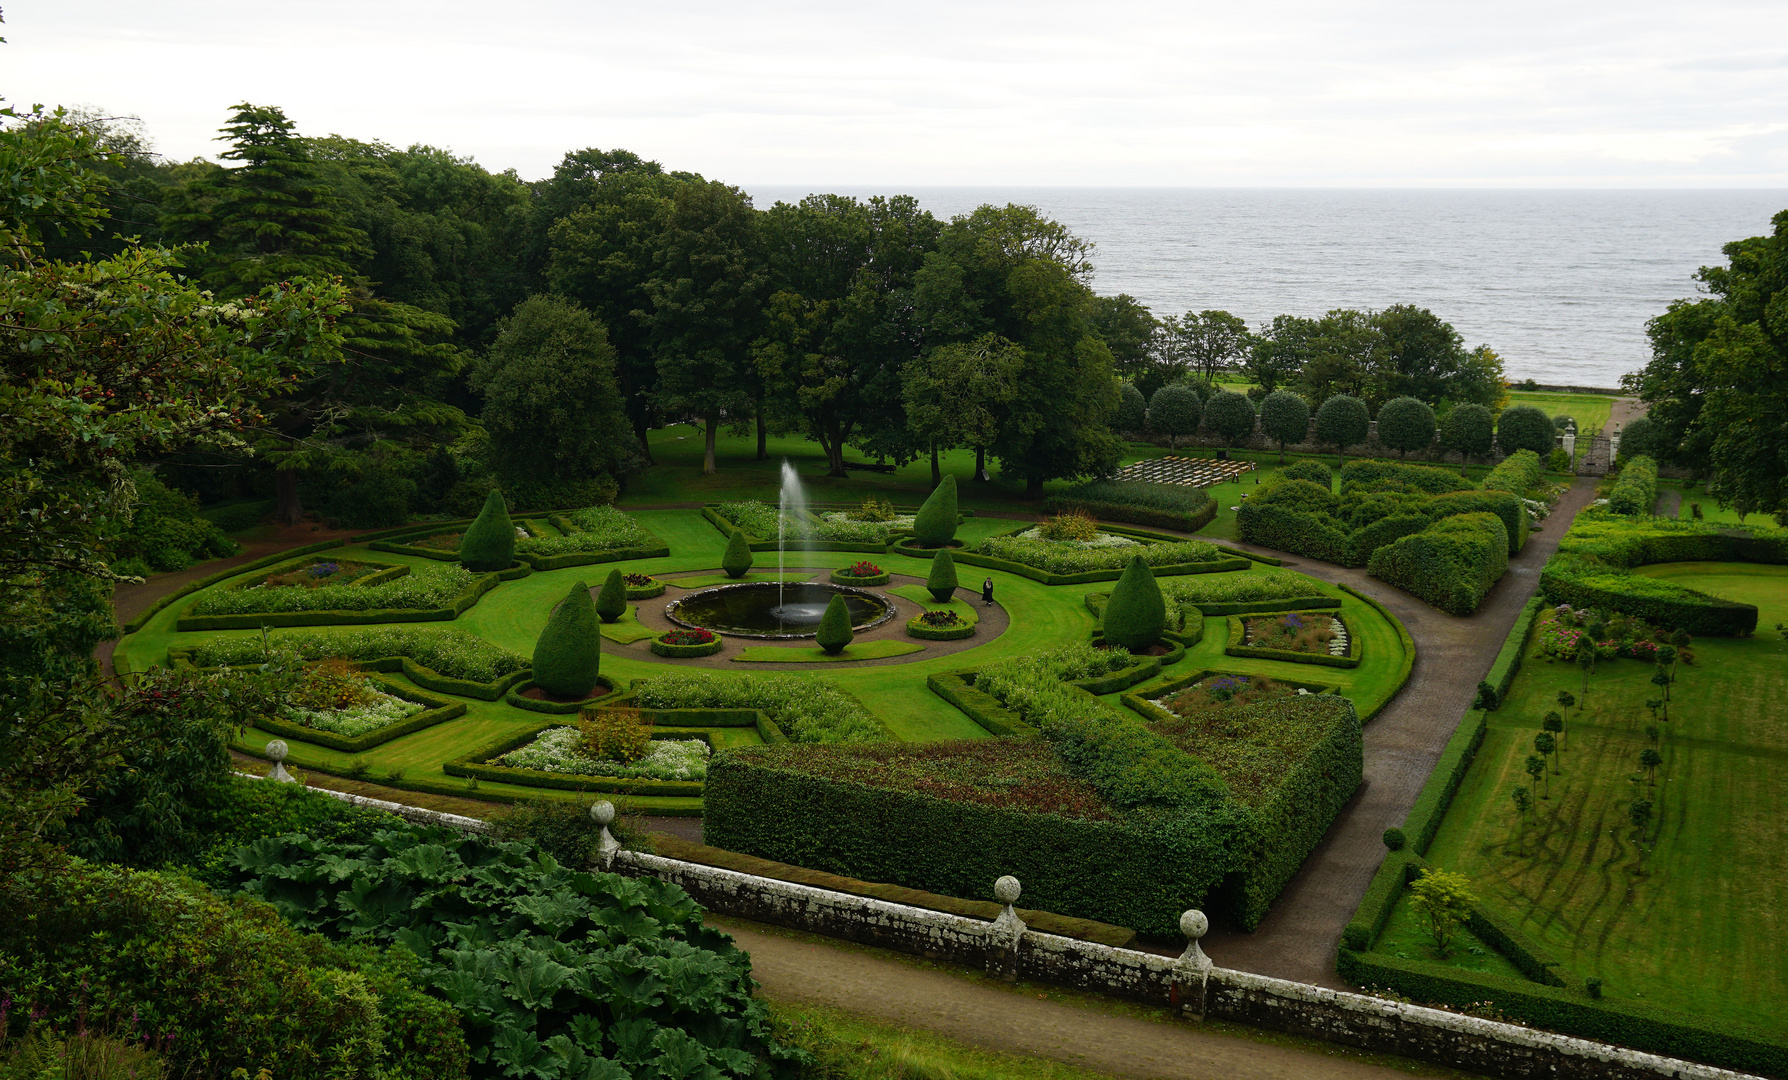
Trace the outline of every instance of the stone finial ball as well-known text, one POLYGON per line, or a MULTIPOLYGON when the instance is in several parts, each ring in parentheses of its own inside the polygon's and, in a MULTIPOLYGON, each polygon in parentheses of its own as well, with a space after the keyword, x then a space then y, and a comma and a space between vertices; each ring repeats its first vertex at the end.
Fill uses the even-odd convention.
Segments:
POLYGON ((273 739, 266 744, 265 753, 267 759, 275 763, 281 762, 287 758, 289 751, 287 743, 279 739, 273 739))
POLYGON ((1203 912, 1196 910, 1188 910, 1182 914, 1179 924, 1183 934, 1190 940, 1197 940, 1203 937, 1208 931, 1209 925, 1208 920, 1203 912))
POLYGON ((1014 876, 1006 875, 996 880, 994 887, 995 896, 1001 904, 1011 905, 1017 901, 1021 893, 1021 884, 1014 876))
POLYGON ((615 820, 615 809, 612 803, 606 800, 594 803, 590 808, 589 813, 592 820, 600 826, 608 826, 615 820))

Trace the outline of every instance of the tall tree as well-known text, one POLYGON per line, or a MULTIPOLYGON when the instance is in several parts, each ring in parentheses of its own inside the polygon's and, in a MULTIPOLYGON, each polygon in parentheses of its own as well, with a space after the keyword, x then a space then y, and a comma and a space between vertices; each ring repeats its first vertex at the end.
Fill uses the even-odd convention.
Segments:
POLYGON ((1696 276, 1708 293, 1700 299, 1677 301, 1648 325, 1653 357, 1642 370, 1626 377, 1622 384, 1648 405, 1654 445, 1663 461, 1687 467, 1708 480, 1709 490, 1721 504, 1745 513, 1769 513, 1788 525, 1788 316, 1788 210, 1774 215, 1771 234, 1725 244, 1726 265, 1703 267, 1696 276))
POLYGON ((1091 318, 1095 332, 1111 352, 1115 371, 1126 379, 1143 384, 1141 391, 1146 396, 1168 379, 1159 371, 1162 342, 1162 325, 1148 307, 1127 294, 1094 296, 1091 318))
POLYGON ((1406 396, 1392 399, 1380 407, 1377 417, 1377 433, 1380 444, 1399 451, 1404 458, 1410 450, 1423 451, 1432 447, 1437 428, 1434 410, 1424 402, 1416 398, 1406 396))
POLYGON ((1377 332, 1371 373, 1363 389, 1368 405, 1375 408, 1396 397, 1412 397, 1430 403, 1447 398, 1458 400, 1455 384, 1467 357, 1459 333, 1428 309, 1398 303, 1371 315, 1371 326, 1377 332))
POLYGON ((1279 444, 1281 465, 1284 460, 1284 452, 1286 444, 1304 441, 1308 436, 1311 413, 1308 403, 1300 395, 1288 390, 1277 390, 1265 396, 1261 403, 1260 420, 1262 431, 1270 438, 1279 444))
POLYGON ((1183 316, 1168 321, 1162 332, 1180 369, 1194 373, 1207 383, 1214 383, 1219 372, 1231 367, 1251 353, 1251 336, 1243 319, 1221 310, 1187 311, 1183 316))
POLYGON ((1019 390, 1018 376, 1025 363, 1024 349, 992 333, 970 342, 941 345, 906 365, 902 379, 906 418, 913 431, 929 447, 933 485, 942 481, 939 449, 986 446, 998 436, 1000 419, 1019 390))

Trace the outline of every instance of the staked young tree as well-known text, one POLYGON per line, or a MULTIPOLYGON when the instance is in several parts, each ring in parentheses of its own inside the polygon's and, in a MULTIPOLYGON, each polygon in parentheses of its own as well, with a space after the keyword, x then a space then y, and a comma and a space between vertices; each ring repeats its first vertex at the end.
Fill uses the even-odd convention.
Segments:
POLYGON ((1380 408, 1377 418, 1377 434, 1379 442, 1386 447, 1398 450, 1404 459, 1411 450, 1422 451, 1429 449, 1433 444, 1437 428, 1433 409, 1423 401, 1408 396, 1391 399, 1380 408))
POLYGON ((1658 766, 1662 764, 1663 759, 1659 751, 1647 746, 1639 755, 1639 763, 1648 775, 1648 784, 1655 787, 1655 773, 1658 766))
POLYGON ((1308 436, 1311 413, 1307 400, 1291 390, 1273 390, 1261 401, 1260 424, 1263 432, 1279 445, 1280 456, 1279 463, 1283 466, 1286 444, 1303 442, 1308 436))
POLYGON ((1589 681, 1597 662, 1596 640, 1591 635, 1585 635, 1579 642, 1576 653, 1575 661, 1580 670, 1582 681, 1579 705, 1580 710, 1586 706, 1589 681))
POLYGON ((1542 720, 1542 729, 1553 734, 1560 739, 1559 745, 1561 752, 1565 747, 1565 740, 1566 729, 1562 715, 1555 711, 1549 711, 1542 720))
POLYGON ((1518 854, 1524 854, 1525 827, 1527 817, 1533 805, 1533 797, 1528 787, 1517 784, 1510 790, 1510 797, 1517 815, 1517 832, 1518 854))
MULTIPOLYGON (((1544 759, 1536 754, 1531 754, 1526 757, 1523 768, 1530 778, 1530 785, 1537 789, 1542 776, 1546 773, 1546 764, 1544 759)), ((1549 782, 1548 784, 1548 798, 1549 796, 1549 782)))
POLYGON ((1543 760, 1551 764, 1551 769, 1547 776, 1547 791, 1549 796, 1549 775, 1558 773, 1557 763, 1551 761, 1551 757, 1557 750, 1556 741, 1550 732, 1541 731, 1534 736, 1533 744, 1536 750, 1541 756, 1543 760))
POLYGON ((1370 418, 1365 402, 1352 396, 1337 394, 1327 399, 1319 409, 1316 418, 1315 437, 1317 442, 1335 446, 1339 458, 1344 458, 1346 448, 1366 442, 1370 429, 1370 418))

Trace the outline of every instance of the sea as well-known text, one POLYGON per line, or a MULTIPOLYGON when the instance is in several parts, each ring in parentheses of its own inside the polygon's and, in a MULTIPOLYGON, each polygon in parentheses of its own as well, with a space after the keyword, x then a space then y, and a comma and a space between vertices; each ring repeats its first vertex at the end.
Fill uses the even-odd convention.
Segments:
MULTIPOLYGON (((1013 187, 844 188, 825 191, 864 197, 905 192, 938 217, 952 217, 985 204, 1029 204, 1094 245, 1096 291, 1131 295, 1161 317, 1208 309, 1227 310, 1258 326, 1279 314, 1314 316, 1335 308, 1377 309, 1401 302, 1427 308, 1455 326, 1469 347, 1487 343, 1502 357, 1509 378, 1548 385, 1611 388, 1650 358, 1645 324, 1677 299, 1697 297, 1696 269, 1723 262, 1724 243, 1770 232, 1772 215, 1788 208, 1788 190, 1418 190, 1013 187)), ((748 189, 759 207, 803 198, 811 189, 756 185, 748 189)))

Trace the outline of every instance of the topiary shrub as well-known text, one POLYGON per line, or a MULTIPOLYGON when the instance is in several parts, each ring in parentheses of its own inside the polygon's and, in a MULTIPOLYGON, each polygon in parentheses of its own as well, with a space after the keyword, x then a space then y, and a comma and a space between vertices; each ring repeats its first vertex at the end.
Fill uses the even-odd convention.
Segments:
POLYGON ((915 517, 913 528, 914 542, 923 547, 941 547, 950 543, 954 537, 959 518, 956 478, 947 474, 922 505, 915 517))
POLYGON ((1327 465, 1314 459, 1302 459, 1280 470, 1278 475, 1283 478, 1303 480, 1318 484, 1325 488, 1332 488, 1332 471, 1327 465))
POLYGON ((1641 416, 1630 421, 1620 433, 1619 460, 1623 462, 1630 458, 1641 456, 1657 457, 1658 429, 1649 416, 1641 416))
POLYGON ((926 586, 935 600, 940 603, 950 601, 959 585, 955 564, 950 549, 946 548, 938 551, 934 557, 927 579, 926 586))
POLYGON ((1401 850, 1406 846, 1407 840, 1404 831, 1399 827, 1386 828, 1382 836, 1383 842, 1387 849, 1394 852, 1401 850))
POLYGON ((1493 446, 1494 416, 1484 405, 1472 403, 1455 406, 1446 416, 1441 432, 1442 444, 1447 450, 1461 454, 1462 461, 1469 461, 1472 457, 1487 455, 1493 446))
POLYGON ((626 612, 627 587, 621 571, 617 569, 612 569, 606 579, 595 602, 595 611, 604 623, 613 623, 619 620, 626 612))
POLYGON ((515 530, 507 511, 501 492, 493 489, 487 496, 478 516, 461 537, 459 548, 460 563, 473 572, 490 572, 508 569, 514 560, 515 530))
POLYGON ((1314 435, 1317 442, 1335 446, 1338 455, 1344 456, 1346 448, 1366 442, 1370 430, 1370 414, 1364 402, 1350 395, 1337 394, 1326 400, 1318 410, 1314 435))
POLYGON ((1154 433, 1169 435, 1171 449, 1177 449, 1177 438, 1195 434, 1199 426, 1202 410, 1199 396, 1192 390, 1182 385, 1175 384, 1161 387, 1149 401, 1148 424, 1154 433))
POLYGON ((1423 451, 1432 446, 1437 429, 1435 413, 1429 405, 1413 397, 1399 397, 1387 402, 1380 408, 1377 419, 1377 434, 1379 442, 1385 447, 1398 450, 1405 458, 1410 450, 1423 451))
POLYGON ((1159 643, 1166 624, 1166 608, 1164 599, 1153 572, 1140 557, 1133 557, 1114 586, 1103 613, 1102 626, 1106 645, 1138 652, 1159 643))
POLYGON ((1244 394, 1224 390, 1212 397, 1204 409, 1204 426, 1210 431, 1219 435, 1227 444, 1238 445, 1244 442, 1254 433, 1256 418, 1255 406, 1244 394))
POLYGON ((1556 443, 1556 431, 1550 418, 1541 410, 1532 406, 1515 406, 1504 411, 1497 422, 1497 446, 1504 455, 1512 454, 1521 449, 1531 450, 1542 459, 1550 453, 1556 443))
POLYGON ((1420 533, 1404 537, 1371 553, 1368 572, 1444 611, 1461 616, 1470 615, 1507 569, 1509 536, 1501 519, 1494 514, 1481 512, 1445 517, 1420 533))
POLYGON ((820 621, 816 642, 827 654, 836 655, 852 642, 854 633, 848 606, 843 596, 836 593, 829 603, 820 621))
POLYGON ((722 568, 728 577, 739 578, 745 576, 753 565, 753 556, 742 530, 735 530, 729 539, 722 562, 722 568))
POLYGON ((1285 445, 1303 442, 1307 438, 1311 413, 1308 403, 1298 394, 1285 390, 1276 390, 1266 396, 1261 403, 1259 415, 1261 430, 1269 438, 1278 443, 1280 451, 1280 463, 1283 464, 1285 445))
POLYGON ((597 685, 600 665, 600 620, 586 584, 580 581, 575 583, 559 606, 552 612, 536 644, 532 662, 534 684, 549 694, 564 699, 583 699, 597 685))

